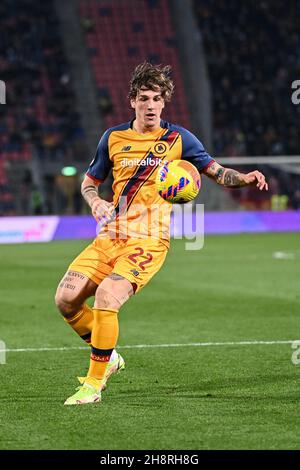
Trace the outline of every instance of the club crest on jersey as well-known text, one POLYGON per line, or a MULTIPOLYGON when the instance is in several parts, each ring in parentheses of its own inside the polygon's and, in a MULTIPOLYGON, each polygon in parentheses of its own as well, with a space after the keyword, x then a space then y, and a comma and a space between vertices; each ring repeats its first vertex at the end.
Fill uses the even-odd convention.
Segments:
POLYGON ((156 143, 155 144, 152 151, 153 153, 153 154, 161 156, 167 153, 169 149, 169 147, 167 143, 163 141, 160 141, 156 143))

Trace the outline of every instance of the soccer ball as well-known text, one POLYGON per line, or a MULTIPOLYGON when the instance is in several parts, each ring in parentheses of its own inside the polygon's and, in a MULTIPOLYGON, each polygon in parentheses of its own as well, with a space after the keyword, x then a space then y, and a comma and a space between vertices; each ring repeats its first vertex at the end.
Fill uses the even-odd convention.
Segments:
POLYGON ((174 161, 167 162, 159 168, 156 178, 156 187, 159 194, 165 201, 172 203, 185 203, 194 199, 197 195, 201 186, 201 178, 199 173, 195 166, 189 162, 184 160, 172 160, 174 161))

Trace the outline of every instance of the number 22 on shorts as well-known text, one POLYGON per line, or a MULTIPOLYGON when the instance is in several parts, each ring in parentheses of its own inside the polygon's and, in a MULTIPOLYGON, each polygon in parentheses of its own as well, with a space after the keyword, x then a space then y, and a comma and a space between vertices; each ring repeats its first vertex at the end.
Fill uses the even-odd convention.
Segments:
POLYGON ((141 247, 135 247, 134 249, 138 252, 129 255, 128 258, 133 262, 139 266, 142 270, 145 270, 145 265, 149 263, 153 260, 153 255, 150 253, 145 253, 144 249, 141 247), (142 256, 145 255, 147 259, 144 260, 139 262, 137 258, 140 256, 142 256))

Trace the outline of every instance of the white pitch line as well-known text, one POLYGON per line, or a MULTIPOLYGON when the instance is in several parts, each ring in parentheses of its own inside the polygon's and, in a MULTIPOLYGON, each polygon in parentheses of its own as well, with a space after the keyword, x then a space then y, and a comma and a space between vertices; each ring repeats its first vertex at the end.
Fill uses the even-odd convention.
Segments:
MULTIPOLYGON (((300 343, 300 340, 283 340, 265 341, 255 340, 253 341, 222 342, 206 342, 188 343, 154 344, 148 344, 130 345, 118 346, 117 349, 133 349, 156 348, 168 348, 191 347, 197 347, 220 346, 228 346, 251 345, 264 345, 287 344, 291 344, 297 341, 300 343)), ((82 350, 86 350, 91 349, 88 347, 52 347, 47 348, 30 348, 0 349, 0 352, 34 352, 57 351, 82 350)))
POLYGON ((287 260, 294 260, 296 255, 296 253, 294 252, 285 252, 278 251, 274 252, 273 255, 272 255, 274 259, 287 260))

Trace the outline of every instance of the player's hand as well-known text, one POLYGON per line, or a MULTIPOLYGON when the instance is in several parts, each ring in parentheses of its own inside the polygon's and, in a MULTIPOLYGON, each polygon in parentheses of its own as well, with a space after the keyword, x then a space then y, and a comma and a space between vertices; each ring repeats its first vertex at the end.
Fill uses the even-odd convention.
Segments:
POLYGON ((103 225, 104 225, 114 218, 114 206, 112 202, 111 203, 104 200, 99 197, 96 197, 92 202, 91 207, 92 213, 96 221, 99 223, 99 222, 103 225))
POLYGON ((265 179, 265 176, 260 172, 256 170, 257 171, 254 171, 244 175, 244 180, 247 185, 251 185, 256 184, 256 185, 259 190, 264 190, 262 189, 268 190, 268 185, 265 179))

